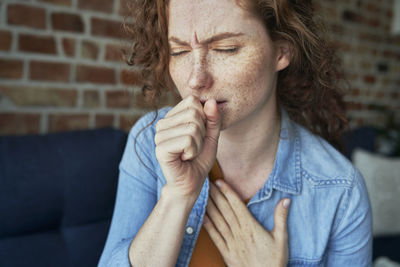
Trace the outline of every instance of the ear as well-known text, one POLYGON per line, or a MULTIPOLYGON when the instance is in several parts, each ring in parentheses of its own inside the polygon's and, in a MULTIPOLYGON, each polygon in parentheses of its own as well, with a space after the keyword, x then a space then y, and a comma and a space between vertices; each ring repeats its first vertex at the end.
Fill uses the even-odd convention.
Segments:
POLYGON ((290 63, 292 59, 293 53, 292 48, 289 42, 287 41, 281 40, 283 41, 278 41, 275 43, 276 55, 276 67, 275 69, 277 72, 282 70, 286 68, 290 63))

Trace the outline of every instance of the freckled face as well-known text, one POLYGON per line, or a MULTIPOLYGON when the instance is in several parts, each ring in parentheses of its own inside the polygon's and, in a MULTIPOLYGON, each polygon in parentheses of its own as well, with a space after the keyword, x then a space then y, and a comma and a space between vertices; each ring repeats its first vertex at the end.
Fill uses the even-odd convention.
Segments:
POLYGON ((196 1, 178 0, 171 0, 169 4, 169 17, 168 34, 171 54, 169 68, 170 74, 180 94, 184 98, 192 94, 203 100, 213 98, 222 103, 218 107, 222 117, 222 129, 226 129, 247 119, 256 117, 264 111, 269 109, 276 113, 275 96, 276 79, 278 70, 277 57, 273 45, 262 22, 237 5, 234 0, 200 0, 196 1))

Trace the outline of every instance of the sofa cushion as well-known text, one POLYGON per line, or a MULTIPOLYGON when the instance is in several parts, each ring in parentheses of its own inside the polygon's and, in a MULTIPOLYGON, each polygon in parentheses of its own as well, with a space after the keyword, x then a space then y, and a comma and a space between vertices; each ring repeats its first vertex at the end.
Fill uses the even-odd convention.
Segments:
MULTIPOLYGON (((77 247, 87 247, 87 253, 81 257, 99 257, 104 244, 113 210, 118 176, 118 165, 122 155, 127 136, 125 132, 113 129, 99 129, 93 130, 79 131, 30 136, 4 136, 0 138, 0 266, 28 266, 3 264, 5 260, 18 243, 19 245, 19 255, 33 255, 38 261, 47 258, 41 266, 62 266, 53 264, 49 256, 57 260, 67 257, 72 259, 78 255, 77 247), (47 245, 52 249, 47 251, 47 245)), ((87 259, 81 259, 82 263, 87 259)))
POLYGON ((355 165, 360 171, 364 177, 369 195, 371 203, 373 218, 373 232, 374 236, 381 236, 393 234, 400 234, 400 212, 399 214, 400 200, 398 197, 400 194, 400 158, 390 158, 365 151, 361 149, 356 149, 353 155, 353 161, 355 165))

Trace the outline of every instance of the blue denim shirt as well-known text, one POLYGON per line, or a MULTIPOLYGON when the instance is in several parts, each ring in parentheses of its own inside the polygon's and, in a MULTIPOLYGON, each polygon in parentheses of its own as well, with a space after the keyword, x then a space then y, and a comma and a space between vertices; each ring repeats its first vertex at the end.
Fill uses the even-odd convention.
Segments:
MULTIPOLYGON (((364 181, 358 170, 344 157, 326 142, 290 120, 287 114, 283 109, 282 114, 281 133, 274 167, 263 187, 251 199, 246 206, 265 229, 272 230, 274 209, 279 200, 283 198, 290 198, 292 201, 288 218, 289 250, 289 266, 371 266, 372 256, 372 225, 370 204, 364 181)), ((160 196, 165 180, 155 155, 154 137, 156 132, 155 127, 157 120, 164 117, 170 108, 159 109, 158 119, 149 127, 138 136, 136 148, 139 158, 135 152, 134 141, 136 134, 154 118, 154 113, 150 113, 141 118, 131 130, 121 163, 116 203, 108 238, 98 266, 130 266, 128 256, 129 245, 153 209, 160 196)), ((190 214, 176 266, 188 266, 202 223, 208 198, 209 182, 208 177, 203 186, 201 193, 190 214)))

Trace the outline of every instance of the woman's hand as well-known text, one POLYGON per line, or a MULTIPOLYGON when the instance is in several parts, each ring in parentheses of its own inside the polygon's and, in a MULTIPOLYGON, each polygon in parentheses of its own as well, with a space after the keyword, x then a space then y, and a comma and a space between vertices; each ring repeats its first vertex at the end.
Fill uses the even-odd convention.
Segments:
POLYGON ((197 199, 205 179, 215 160, 220 129, 220 116, 218 112, 217 104, 215 100, 208 100, 203 107, 198 99, 193 96, 189 96, 176 105, 173 109, 169 111, 163 119, 159 120, 156 126, 155 145, 156 143, 156 156, 160 165, 167 182, 165 189, 175 196, 193 200, 197 199))
POLYGON ((223 180, 218 180, 219 188, 210 182, 210 198, 207 207, 207 215, 205 215, 204 226, 213 241, 223 257, 225 262, 229 266, 270 266, 275 267, 286 266, 288 259, 288 246, 286 222, 290 203, 290 199, 283 199, 277 204, 274 214, 274 229, 270 232, 266 231, 256 220, 236 193, 223 180))

